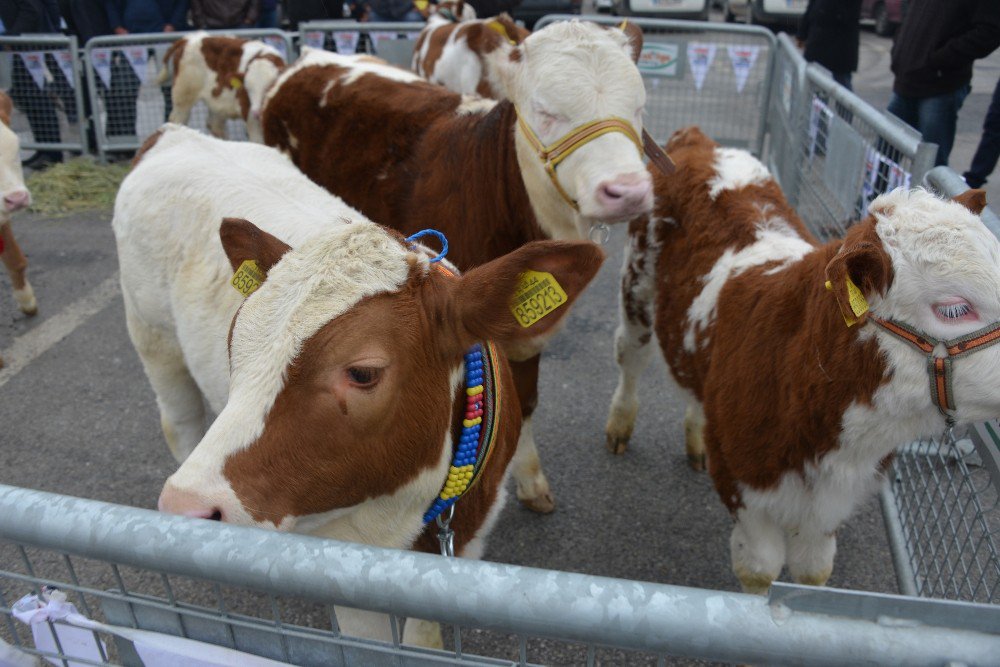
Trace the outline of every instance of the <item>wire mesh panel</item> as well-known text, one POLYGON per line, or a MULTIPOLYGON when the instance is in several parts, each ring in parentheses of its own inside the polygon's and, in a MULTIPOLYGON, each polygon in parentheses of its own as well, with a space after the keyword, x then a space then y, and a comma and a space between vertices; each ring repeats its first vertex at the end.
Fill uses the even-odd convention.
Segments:
POLYGON ((0 88, 8 92, 14 104, 13 129, 19 134, 21 149, 33 150, 60 151, 66 150, 83 152, 87 150, 85 130, 86 115, 83 105, 84 88, 75 37, 59 35, 31 35, 18 37, 0 37, 0 88))
MULTIPOLYGON (((775 38, 769 31, 758 27, 729 25, 705 22, 628 18, 643 29, 643 48, 638 64, 646 85, 647 99, 644 126, 660 144, 664 143, 675 130, 697 124, 704 132, 723 145, 745 148, 759 156, 762 152, 768 99, 770 94, 775 38)), ((536 30, 555 21, 575 18, 568 16, 546 16, 536 24, 536 30)), ((618 25, 622 20, 609 17, 587 17, 603 24, 618 25)))
MULTIPOLYGON (((96 37, 88 41, 85 50, 88 90, 93 109, 98 152, 134 151, 151 134, 169 119, 172 108, 171 79, 164 70, 163 56, 175 41, 184 37, 185 32, 96 37)), ((238 30, 211 32, 212 34, 262 40, 274 47, 287 59, 294 54, 290 36, 278 30, 238 30)), ((203 101, 193 108, 188 125, 207 132, 208 110, 203 101)), ((228 139, 245 140, 247 136, 245 124, 239 119, 226 121, 226 135, 228 139)))
POLYGON ((399 67, 410 69, 416 40, 425 24, 421 22, 377 23, 358 23, 354 21, 317 21, 300 23, 299 40, 300 48, 304 46, 331 51, 345 55, 358 54, 366 54, 375 55, 399 67))
MULTIPOLYGON (((17 649, 73 658, 73 664, 183 664, 183 660, 155 662, 146 658, 155 650, 203 654, 213 647, 300 665, 552 664, 552 646, 561 646, 559 663, 666 664, 668 656, 739 662, 815 665, 989 663, 1000 651, 1000 607, 774 584, 770 598, 405 552, 205 521, 0 485, 0 638, 17 649), (403 644, 406 616, 444 623, 444 650, 416 649, 403 644), (368 619, 381 640, 348 637, 345 606, 377 612, 368 619), (490 646, 494 657, 481 657, 478 650, 490 646), (177 644, 177 636, 200 644, 177 644)), ((252 664, 249 657, 228 654, 219 664, 252 664)))
POLYGON ((767 116, 767 163, 770 170, 780 184, 787 199, 794 207, 798 202, 798 188, 801 151, 797 140, 804 126, 805 119, 803 98, 806 84, 805 75, 807 64, 800 52, 787 34, 781 32, 777 37, 773 78, 767 116))
MULTIPOLYGON (((800 119, 789 125, 794 150, 787 149, 774 157, 785 161, 778 170, 784 175, 781 184, 791 183, 798 211, 812 231, 822 240, 841 237, 851 223, 866 215, 868 205, 877 195, 896 188, 916 186, 933 161, 933 146, 922 142, 915 130, 878 111, 838 84, 820 67, 810 64, 805 71, 804 94, 800 99, 800 119)), ((774 141, 780 147, 783 137, 774 141)))

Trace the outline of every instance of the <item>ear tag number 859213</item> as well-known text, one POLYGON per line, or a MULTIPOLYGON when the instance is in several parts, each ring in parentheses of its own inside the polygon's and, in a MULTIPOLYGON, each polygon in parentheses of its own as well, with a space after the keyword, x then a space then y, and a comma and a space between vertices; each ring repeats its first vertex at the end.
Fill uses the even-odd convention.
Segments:
POLYGON ((568 302, 568 296, 553 275, 547 272, 529 270, 521 273, 510 306, 510 310, 521 326, 525 328, 532 326, 552 312, 568 302))
POLYGON ((247 297, 258 289, 263 282, 265 277, 259 266, 255 260, 245 260, 235 272, 231 281, 232 286, 245 297, 247 297))

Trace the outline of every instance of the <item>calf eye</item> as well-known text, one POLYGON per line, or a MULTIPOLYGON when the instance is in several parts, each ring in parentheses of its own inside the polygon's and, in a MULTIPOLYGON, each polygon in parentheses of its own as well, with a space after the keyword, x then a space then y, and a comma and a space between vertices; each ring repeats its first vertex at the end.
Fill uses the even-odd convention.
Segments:
POLYGON ((352 386, 363 389, 369 389, 374 387, 380 380, 384 369, 376 367, 351 367, 346 370, 349 382, 352 386))
POLYGON ((940 305, 936 307, 937 313, 941 316, 948 319, 957 319, 963 317, 971 312, 971 307, 968 303, 962 302, 952 304, 940 305))

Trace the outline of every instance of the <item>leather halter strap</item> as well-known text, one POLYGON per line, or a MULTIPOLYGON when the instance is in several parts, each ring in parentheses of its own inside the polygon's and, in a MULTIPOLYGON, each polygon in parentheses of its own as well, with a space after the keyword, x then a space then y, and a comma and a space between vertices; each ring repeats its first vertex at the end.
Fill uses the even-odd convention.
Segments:
POLYGON ((518 123, 529 143, 543 163, 545 169, 559 194, 573 209, 578 210, 578 203, 571 198, 561 185, 556 172, 556 167, 572 153, 587 143, 599 137, 612 132, 622 133, 635 145, 641 156, 644 152, 643 143, 630 122, 619 117, 611 117, 584 124, 575 128, 548 146, 544 145, 516 108, 518 123))
POLYGON ((957 338, 942 341, 902 323, 892 320, 869 316, 870 321, 927 356, 927 369, 930 381, 931 400, 948 421, 952 418, 951 412, 956 409, 952 387, 953 379, 952 363, 954 359, 965 356, 1000 342, 1000 321, 973 332, 957 338), (937 356, 934 351, 943 346, 945 356, 937 356))

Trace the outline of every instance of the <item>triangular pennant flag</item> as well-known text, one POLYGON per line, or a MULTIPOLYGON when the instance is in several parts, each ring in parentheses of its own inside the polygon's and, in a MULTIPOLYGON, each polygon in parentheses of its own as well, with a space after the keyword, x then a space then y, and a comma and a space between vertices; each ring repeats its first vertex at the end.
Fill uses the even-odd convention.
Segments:
POLYGON ((147 76, 147 65, 149 60, 148 47, 144 46, 138 46, 136 47, 128 47, 123 50, 125 56, 142 85, 146 84, 147 76))
POLYGON ((337 53, 350 55, 356 53, 357 47, 360 37, 360 32, 336 32, 334 35, 335 48, 337 53))
POLYGON ((716 44, 711 43, 689 42, 687 49, 687 54, 691 72, 695 83, 696 89, 700 91, 703 85, 708 72, 711 67, 716 51, 716 44))
POLYGON ((305 45, 315 49, 323 49, 324 47, 325 37, 323 31, 304 31, 302 35, 302 40, 305 45))
POLYGON ((18 54, 35 84, 39 89, 43 89, 46 81, 51 80, 51 73, 48 72, 44 59, 44 52, 38 51, 25 51, 18 54))
POLYGON ((112 48, 93 48, 90 53, 90 58, 91 64, 106 88, 110 88, 111 74, 112 48))
POLYGON ((64 75, 70 87, 75 89, 75 81, 73 63, 73 54, 69 51, 55 51, 52 52, 57 64, 64 75))
POLYGON ((373 41, 374 50, 377 55, 378 49, 380 43, 386 41, 395 41, 397 37, 395 32, 375 31, 370 34, 373 41))
POLYGON ((736 82, 737 92, 742 93, 748 79, 749 75, 758 57, 760 49, 759 45, 729 45, 727 48, 734 71, 736 82))
POLYGON ((283 59, 288 60, 287 42, 281 36, 275 35, 266 35, 261 38, 265 43, 277 50, 283 59))

